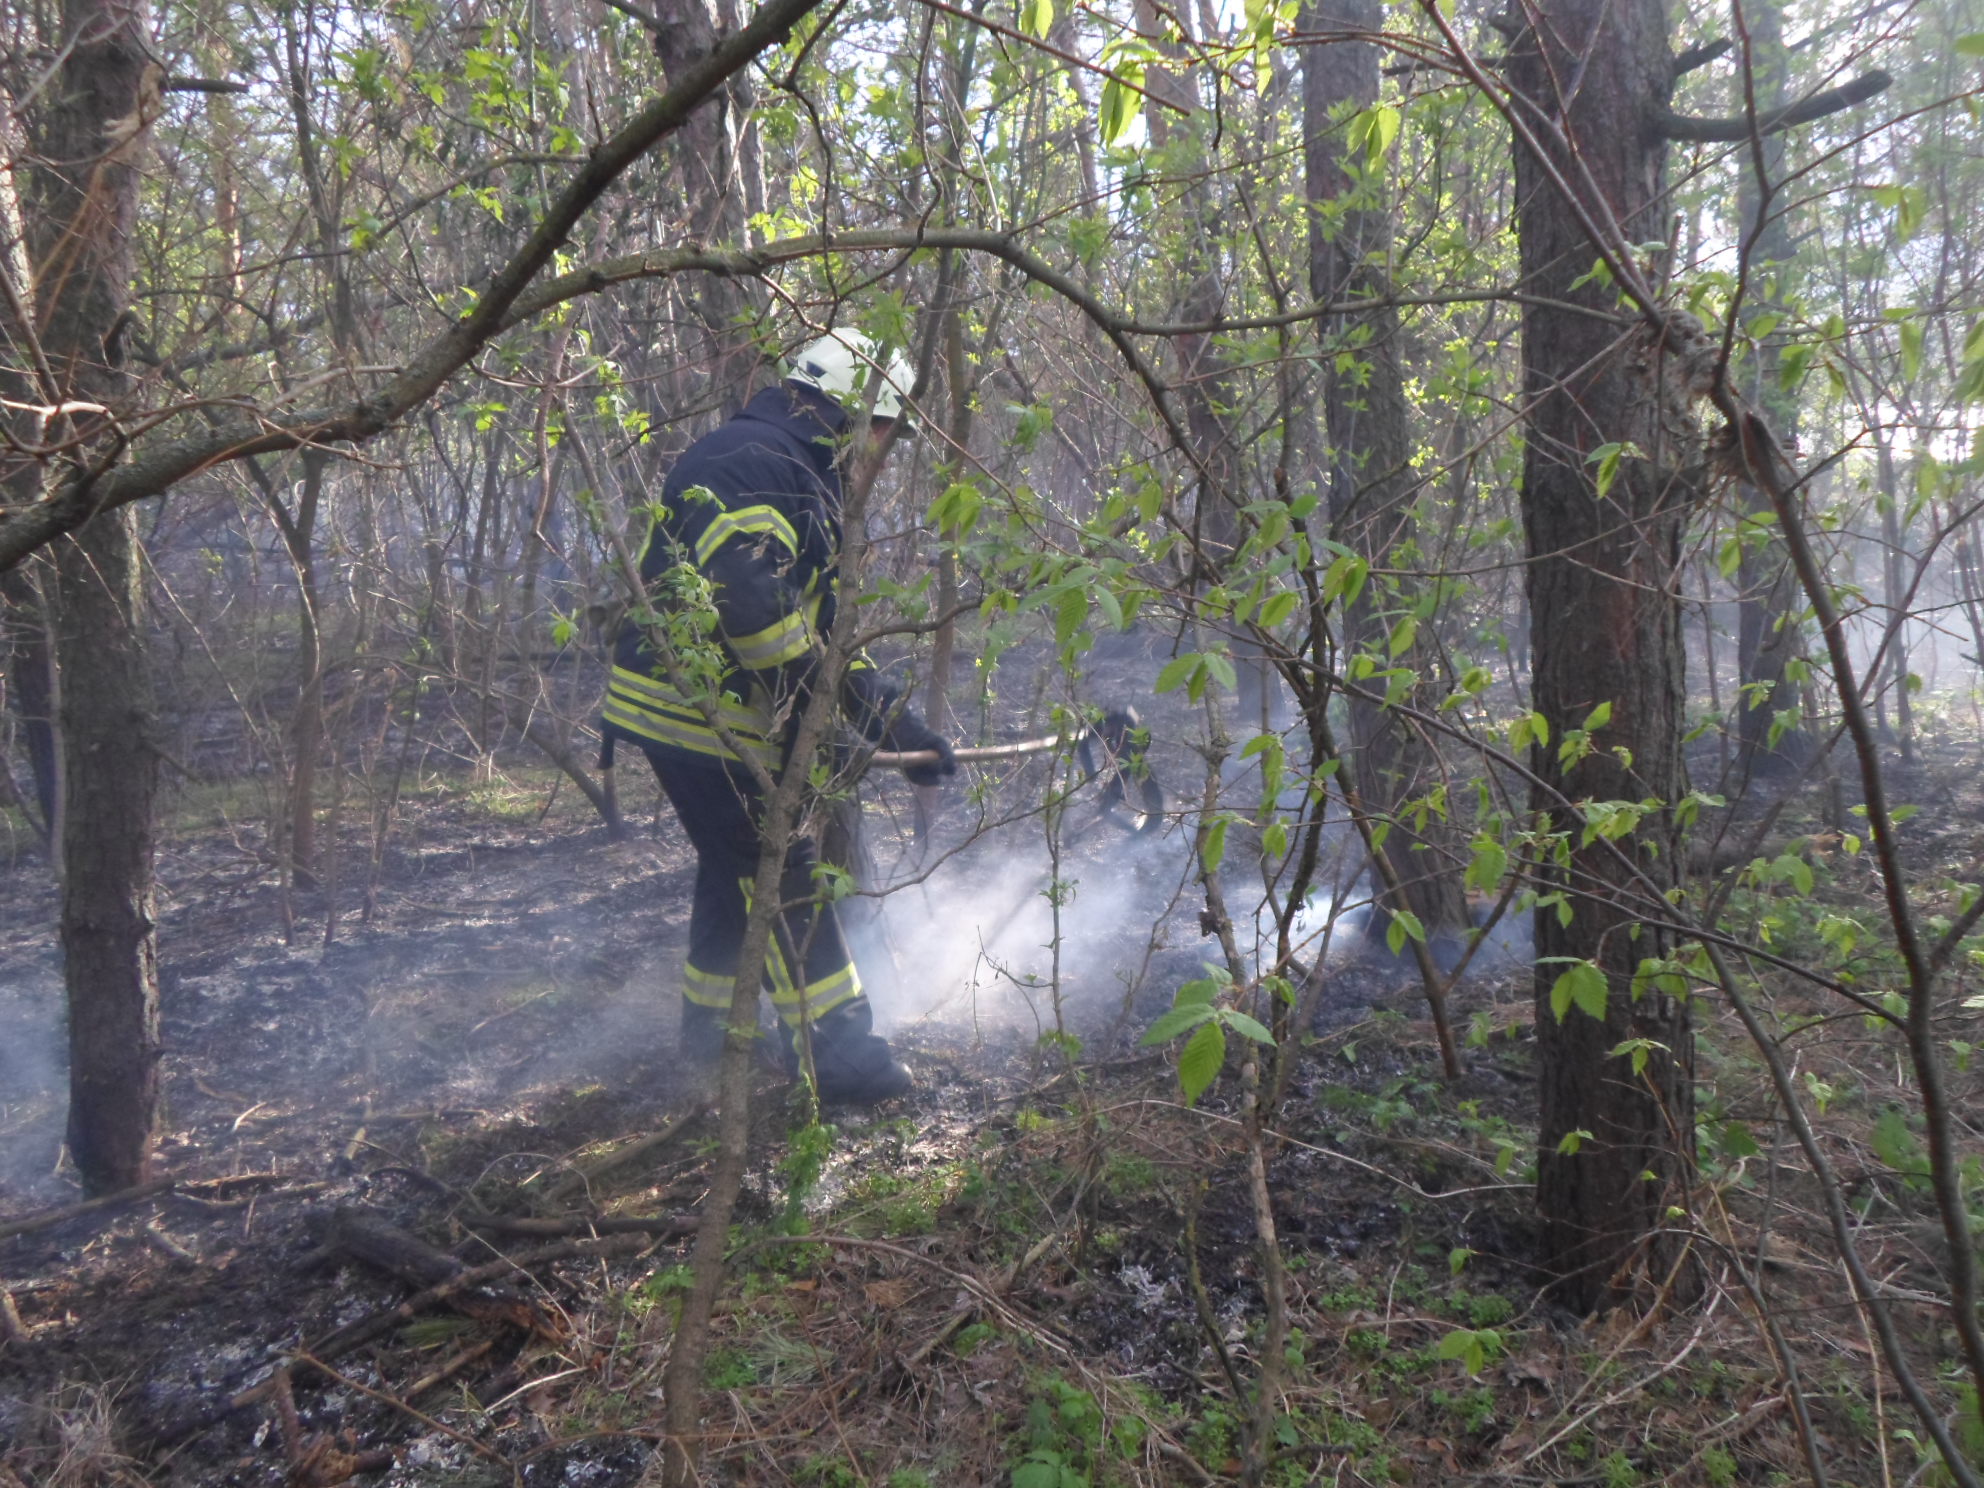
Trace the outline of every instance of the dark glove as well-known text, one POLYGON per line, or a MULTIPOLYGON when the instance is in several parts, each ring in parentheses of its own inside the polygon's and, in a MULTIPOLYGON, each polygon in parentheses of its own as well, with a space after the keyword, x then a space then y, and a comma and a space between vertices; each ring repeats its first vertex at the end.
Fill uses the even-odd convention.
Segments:
POLYGON ((936 752, 939 757, 934 763, 904 766, 904 775, 915 786, 933 786, 956 773, 957 765, 951 743, 930 727, 913 711, 903 710, 885 731, 883 743, 888 750, 906 753, 936 752))

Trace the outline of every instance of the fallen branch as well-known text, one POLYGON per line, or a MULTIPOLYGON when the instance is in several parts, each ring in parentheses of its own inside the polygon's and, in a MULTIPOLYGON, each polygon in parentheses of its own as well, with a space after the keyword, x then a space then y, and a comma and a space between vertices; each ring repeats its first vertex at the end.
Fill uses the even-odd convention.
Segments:
POLYGON ((173 1190, 181 1184, 179 1179, 159 1179, 111 1194, 0 1223, 0 1240, 60 1225, 70 1220, 129 1205, 173 1190))
POLYGON ((458 1351, 436 1368, 416 1380, 402 1392, 402 1399, 411 1402, 491 1352, 496 1346, 496 1339, 484 1339, 458 1351))
MULTIPOLYGON (((605 1258, 644 1250, 645 1240, 637 1236, 608 1236, 596 1241, 569 1240, 466 1269, 387 1308, 333 1331, 301 1351, 294 1364, 332 1373, 322 1366, 380 1337, 432 1307, 451 1300, 462 1291, 532 1267, 580 1257, 605 1258)), ((211 1407, 162 1430, 146 1444, 152 1448, 167 1446, 269 1398, 277 1387, 274 1374, 211 1407)))
POLYGON ((673 1118, 658 1131, 629 1142, 604 1154, 577 1165, 575 1170, 546 1189, 546 1199, 557 1202, 569 1199, 603 1176, 664 1145, 703 1114, 699 1110, 673 1118))
POLYGON ((521 1476, 514 1464, 493 1448, 458 1430, 416 1409, 402 1400, 366 1385, 331 1367, 328 1363, 303 1351, 295 1357, 295 1364, 314 1369, 342 1386, 397 1410, 431 1430, 447 1436, 481 1457, 508 1471, 512 1484, 522 1484, 521 1476))
POLYGON ((457 1215, 464 1225, 473 1230, 526 1237, 544 1237, 635 1234, 664 1238, 677 1238, 693 1234, 699 1221, 696 1215, 523 1217, 469 1211, 457 1215))
MULTIPOLYGON (((341 1207, 333 1212, 323 1237, 326 1246, 380 1269, 413 1286, 438 1291, 470 1270, 458 1258, 427 1244, 374 1212, 352 1207, 341 1207)), ((454 1310, 477 1321, 508 1324, 551 1341, 561 1341, 565 1331, 524 1295, 504 1285, 492 1285, 493 1277, 446 1294, 442 1299, 454 1310)))
POLYGON ((26 1327, 19 1314, 11 1293, 4 1287, 0 1287, 0 1345, 27 1343, 30 1336, 26 1327))

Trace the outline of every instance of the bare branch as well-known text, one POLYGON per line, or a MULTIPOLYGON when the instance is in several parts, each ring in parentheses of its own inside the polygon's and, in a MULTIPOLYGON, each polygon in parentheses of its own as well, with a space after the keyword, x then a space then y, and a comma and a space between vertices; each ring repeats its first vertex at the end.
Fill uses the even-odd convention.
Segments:
POLYGON ((170 93, 177 92, 212 94, 244 95, 251 92, 250 84, 218 79, 173 76, 163 84, 163 91, 170 93))
POLYGON ((163 493, 177 482, 214 465, 252 455, 321 444, 362 442, 377 436, 424 403, 506 325, 512 307, 607 188, 653 146, 674 130, 733 74, 783 39, 821 0, 769 0, 745 27, 725 39, 675 87, 640 109, 626 125, 595 147, 522 245, 494 277, 471 310, 412 357, 403 371, 374 393, 338 409, 307 413, 279 421, 263 416, 237 416, 198 433, 139 450, 126 463, 78 471, 53 488, 47 498, 27 507, 0 508, 0 571, 8 568, 58 536, 73 531, 98 513, 163 493))
POLYGON ((663 28, 663 22, 656 14, 625 0, 601 0, 605 5, 626 15, 633 19, 651 32, 660 32, 663 28))
POLYGON ((1654 111, 1655 122, 1666 137, 1678 141, 1740 143, 1755 136, 1777 133, 1862 103, 1886 90, 1894 81, 1888 72, 1876 69, 1846 84, 1813 95, 1794 104, 1758 113, 1712 118, 1698 118, 1663 109, 1654 111))
POLYGON ((1674 78, 1678 78, 1707 64, 1726 54, 1731 50, 1733 43, 1726 37, 1690 46, 1673 59, 1671 73, 1674 78))

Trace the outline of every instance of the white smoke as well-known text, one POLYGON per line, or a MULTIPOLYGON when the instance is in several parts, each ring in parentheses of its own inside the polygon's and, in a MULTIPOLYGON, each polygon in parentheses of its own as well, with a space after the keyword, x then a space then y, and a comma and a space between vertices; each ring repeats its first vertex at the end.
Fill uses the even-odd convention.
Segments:
POLYGON ((856 913, 855 949, 870 982, 878 1027, 885 1031, 924 1026, 966 1036, 1016 1031, 1035 1036, 1061 1028, 1085 1038, 1116 1021, 1147 986, 1162 986, 1167 998, 1178 957, 1198 954, 1197 944, 1180 945, 1170 920, 1180 883, 1184 845, 1176 835, 1139 837, 1104 823, 1064 842, 1058 875, 1044 832, 1038 822, 1007 826, 943 860, 920 879, 913 868, 901 873, 865 926, 856 913))
POLYGON ((58 976, 52 972, 0 980, 0 1189, 23 1188, 53 1170, 61 1141, 60 1113, 66 1094, 66 1057, 62 986, 58 976))

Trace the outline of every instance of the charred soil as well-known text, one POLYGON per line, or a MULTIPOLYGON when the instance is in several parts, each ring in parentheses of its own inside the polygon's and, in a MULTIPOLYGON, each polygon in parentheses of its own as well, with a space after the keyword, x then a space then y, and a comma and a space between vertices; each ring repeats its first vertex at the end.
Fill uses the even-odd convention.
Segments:
MULTIPOLYGON (((903 1102, 811 1122, 769 1071, 757 1092, 753 1165, 704 1384, 711 1481, 811 1485, 1093 1485, 1222 1482, 1256 1462, 1263 1482, 1777 1483, 1802 1473, 1782 1375, 1737 1270, 1690 1313, 1586 1322, 1555 1313, 1529 1266, 1533 1088, 1527 972, 1462 987, 1469 1074, 1449 1087, 1404 972, 1378 958, 1335 964, 1320 1032, 1306 1036, 1265 1161, 1287 1276, 1287 1331, 1265 1443, 1254 1432, 1265 1297, 1238 1062, 1195 1108, 1182 1103, 1168 1058, 1137 1048, 1136 1034, 1208 956, 1174 862, 1092 836, 1059 869, 1101 913, 1067 925, 1063 982, 984 932, 1013 889, 985 893, 969 990, 939 1005, 898 1002, 889 1023, 920 1078, 903 1102)), ((394 848, 332 914, 325 894, 288 894, 237 824, 187 824, 166 866, 168 1112, 156 1169, 174 1187, 59 1222, 0 1228, 0 1484, 639 1484, 654 1470, 663 1365, 711 1150, 707 1076, 676 1058, 673 997, 694 867, 672 824, 616 847, 541 778, 415 796, 394 848)), ((1836 1361, 1861 1335, 1827 1271, 1822 1238, 1788 1169, 1763 1193, 1760 1156, 1725 1126, 1773 1139, 1756 1069, 1706 1009, 1703 1036, 1721 1147, 1704 1162, 1703 1226, 1772 1255, 1762 1286, 1805 1317, 1795 1348, 1841 1482, 1878 1478, 1883 1395, 1836 1361)), ((39 863, 25 857, 0 879, 0 1020, 24 1031, 5 1050, 0 1213, 33 1218, 79 1197, 60 1168, 59 976, 46 948, 54 901, 39 863)), ((1888 1276, 1928 1264, 1918 1211, 1866 1161, 1888 1276)), ((1801 848, 1842 904, 1868 892, 1861 866, 1820 830, 1801 848)), ((931 965, 900 925, 884 948, 900 983, 922 986, 931 965)), ((1800 909, 1762 882, 1743 912, 1798 930, 1800 909)), ((1814 1050, 1807 1068, 1844 1086, 1837 1063, 1878 1058, 1843 1039, 1814 1050)), ((1921 851, 1952 852, 1975 802, 1954 802, 1921 851)), ((1014 880, 1020 900, 1042 898, 1031 867, 1014 880)))

